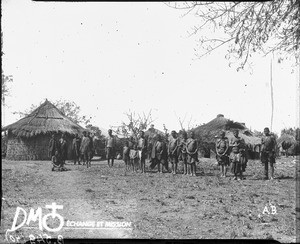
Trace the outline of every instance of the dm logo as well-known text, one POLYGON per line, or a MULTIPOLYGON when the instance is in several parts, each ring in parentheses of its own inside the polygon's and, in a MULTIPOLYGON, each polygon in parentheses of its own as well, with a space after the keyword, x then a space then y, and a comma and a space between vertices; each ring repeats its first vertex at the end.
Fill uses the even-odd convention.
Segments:
POLYGON ((6 239, 8 233, 11 232, 15 231, 26 225, 29 227, 31 221, 35 222, 38 221, 39 225, 39 230, 43 231, 43 229, 44 229, 50 232, 57 232, 61 230, 64 224, 64 219, 61 215, 56 212, 57 209, 63 209, 63 205, 58 205, 57 206, 55 202, 50 205, 46 205, 45 208, 50 209, 52 209, 52 212, 42 216, 42 208, 39 207, 35 212, 33 208, 31 208, 28 215, 26 211, 22 208, 21 207, 17 207, 11 229, 6 230, 6 239), (55 228, 50 228, 47 223, 47 220, 50 218, 55 219, 56 217, 59 221, 59 226, 55 228), (21 223, 17 225, 17 223, 20 213, 23 213, 24 217, 23 216, 23 220, 21 223))

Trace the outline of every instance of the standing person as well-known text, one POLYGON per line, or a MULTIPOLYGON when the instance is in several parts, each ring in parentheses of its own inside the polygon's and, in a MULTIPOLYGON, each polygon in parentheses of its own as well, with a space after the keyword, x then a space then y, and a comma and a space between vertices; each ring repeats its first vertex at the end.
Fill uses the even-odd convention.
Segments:
POLYGON ((130 161, 129 152, 130 154, 129 140, 128 142, 126 139, 125 144, 123 148, 123 160, 125 164, 125 171, 129 170, 130 165, 130 161))
POLYGON ((65 133, 63 133, 61 139, 59 140, 60 150, 60 156, 62 163, 63 166, 65 163, 65 161, 67 158, 68 145, 67 144, 66 137, 65 133))
POLYGON ((167 151, 166 144, 163 142, 160 134, 157 134, 156 137, 156 141, 153 146, 151 154, 151 156, 153 164, 158 166, 158 172, 161 173, 162 173, 161 167, 161 163, 162 165, 166 165, 167 157, 167 151))
POLYGON ((162 164, 165 168, 168 174, 170 172, 169 169, 168 151, 168 144, 169 142, 168 135, 166 132, 164 136, 162 136, 162 142, 164 143, 165 151, 165 155, 163 159, 162 164))
POLYGON ((89 153, 90 140, 88 136, 87 137, 87 133, 85 130, 83 133, 82 141, 81 139, 80 151, 81 157, 83 161, 83 165, 88 162, 89 155, 88 151, 89 153))
POLYGON ((187 152, 186 147, 187 139, 187 135, 186 131, 182 131, 181 134, 181 140, 179 146, 179 160, 183 162, 184 170, 183 169, 183 174, 186 175, 187 173, 187 152))
POLYGON ((147 155, 147 141, 144 135, 144 131, 140 131, 138 142, 138 146, 139 156, 140 163, 141 173, 146 173, 145 170, 145 163, 147 155))
POLYGON ((129 169, 130 167, 134 167, 134 165, 132 163, 131 157, 135 154, 131 151, 134 150, 135 140, 133 136, 130 136, 128 141, 129 153, 129 167, 130 165, 129 169))
POLYGON ((55 134, 52 134, 51 138, 49 142, 49 148, 48 152, 49 151, 48 155, 52 160, 52 156, 54 156, 56 151, 58 150, 58 142, 56 141, 55 134))
POLYGON ((216 156, 218 163, 219 167, 220 165, 221 177, 226 177, 227 167, 229 164, 228 152, 229 146, 229 142, 227 137, 225 137, 225 131, 221 131, 220 136, 217 140, 216 143, 216 156))
POLYGON ((151 155, 154 142, 154 138, 149 136, 148 137, 148 141, 147 139, 148 145, 147 149, 148 161, 150 165, 150 168, 152 169, 155 168, 151 166, 153 166, 152 162, 152 158, 151 155))
POLYGON ((72 148, 74 159, 74 165, 75 165, 77 161, 79 165, 81 164, 80 161, 80 145, 81 141, 77 133, 76 133, 75 137, 72 142, 72 148))
POLYGON ((130 149, 133 149, 135 142, 134 138, 132 137, 134 136, 130 136, 129 138, 128 145, 130 149))
POLYGON ((114 160, 115 154, 115 147, 116 145, 115 138, 112 134, 112 130, 110 128, 108 131, 108 136, 106 140, 106 147, 107 157, 108 165, 109 167, 113 167, 114 160), (110 165, 110 161, 111 159, 111 163, 110 165))
POLYGON ((89 141, 88 152, 88 156, 87 167, 90 167, 91 165, 91 161, 94 155, 94 149, 93 136, 92 132, 89 132, 88 135, 89 141))
POLYGON ((172 165, 172 174, 176 174, 177 172, 178 162, 178 158, 179 140, 178 140, 176 131, 173 130, 171 133, 171 137, 168 146, 168 155, 172 165))
POLYGON ((275 137, 271 134, 270 133, 269 128, 265 127, 267 128, 264 128, 264 135, 261 140, 262 147, 261 148, 261 161, 264 166, 265 180, 269 179, 268 170, 268 165, 270 162, 271 175, 270 180, 273 180, 274 178, 274 169, 275 159, 276 145, 276 141, 275 137))
POLYGON ((239 137, 239 132, 236 128, 233 133, 234 137, 230 139, 229 145, 231 148, 231 152, 229 157, 231 164, 231 170, 234 175, 234 180, 237 180, 238 175, 239 177, 238 181, 243 179, 243 173, 245 170, 247 161, 246 157, 246 153, 245 151, 246 147, 245 142, 243 138, 239 137))
POLYGON ((187 161, 189 165, 189 169, 191 177, 192 176, 196 176, 196 162, 198 162, 198 143, 196 139, 193 131, 190 132, 190 137, 187 141, 186 145, 187 157, 187 161))
POLYGON ((129 154, 130 160, 130 162, 132 169, 133 172, 137 172, 139 161, 139 151, 137 149, 137 145, 135 142, 130 150, 129 154))

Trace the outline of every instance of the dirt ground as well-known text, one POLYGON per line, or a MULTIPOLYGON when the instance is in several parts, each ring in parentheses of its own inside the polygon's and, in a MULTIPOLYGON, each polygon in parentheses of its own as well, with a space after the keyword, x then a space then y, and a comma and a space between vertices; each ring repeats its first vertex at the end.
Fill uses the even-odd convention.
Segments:
MULTIPOLYGON (((246 179, 242 181, 234 181, 229 173, 227 178, 219 178, 219 170, 215 159, 201 159, 197 167, 197 176, 173 175, 169 173, 158 174, 156 169, 145 174, 125 172, 124 162, 116 160, 113 169, 109 169, 105 161, 93 161, 91 169, 68 162, 66 166, 69 170, 62 172, 51 172, 51 161, 25 161, 19 162, 2 160, 2 187, 3 193, 1 223, 1 242, 7 242, 5 238, 6 230, 11 228, 17 207, 22 207, 28 214, 31 207, 35 209, 41 207, 44 215, 51 212, 45 206, 54 203, 64 206, 62 210, 56 210, 64 219, 65 226, 58 232, 38 231, 38 222, 29 224, 32 228, 23 227, 7 235, 10 239, 22 236, 27 239, 30 234, 37 235, 44 232, 55 238, 59 234, 66 238, 162 238, 175 239, 179 238, 190 239, 206 238, 273 239, 283 242, 296 242, 296 165, 300 161, 290 157, 277 159, 274 181, 263 181, 263 167, 259 161, 249 161, 246 171, 246 179), (131 228, 79 229, 65 228, 68 221, 108 221, 131 222, 131 228)), ((48 225, 53 227, 57 226, 57 222, 50 219, 48 225)), ((178 168, 182 171, 182 165, 178 168)))

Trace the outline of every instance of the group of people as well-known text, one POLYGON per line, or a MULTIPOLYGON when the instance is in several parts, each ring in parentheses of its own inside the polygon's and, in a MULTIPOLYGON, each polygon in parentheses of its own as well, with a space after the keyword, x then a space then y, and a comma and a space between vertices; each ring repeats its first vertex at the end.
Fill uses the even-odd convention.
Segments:
POLYGON ((80 166, 82 161, 84 166, 86 164, 88 168, 91 166, 91 161, 94 155, 94 147, 93 136, 91 132, 83 131, 83 135, 80 139, 77 133, 74 138, 72 144, 72 149, 74 160, 74 166, 77 162, 80 166))
MULTIPOLYGON (((125 170, 139 171, 146 174, 146 160, 148 159, 151 170, 157 166, 158 172, 162 173, 164 168, 167 173, 178 174, 178 165, 180 161, 183 165, 183 174, 192 176, 196 176, 196 163, 199 162, 198 157, 198 152, 199 146, 193 131, 187 132, 183 131, 178 135, 177 131, 172 131, 170 136, 167 141, 159 133, 150 139, 145 137, 144 131, 140 131, 139 135, 136 138, 132 137, 125 141, 122 158, 125 163, 125 170), (171 171, 169 171, 169 162, 171 165, 171 171)), ((216 141, 215 147, 217 163, 220 167, 221 177, 226 177, 229 166, 234 177, 233 180, 244 180, 243 173, 246 169, 248 160, 246 143, 243 138, 239 136, 239 130, 233 130, 233 136, 229 141, 222 130, 216 141)), ((264 135, 261 140, 261 161, 264 166, 265 174, 265 179, 274 179, 274 170, 276 146, 276 138, 270 133, 269 128, 264 128, 264 135), (269 175, 269 164, 270 166, 270 178, 269 175)), ((78 163, 80 165, 81 161, 89 167, 94 154, 94 148, 92 134, 84 131, 81 139, 77 133, 72 142, 72 148, 74 156, 74 164, 78 163)), ((67 155, 68 148, 65 134, 62 135, 58 142, 53 134, 49 144, 49 155, 52 160, 53 166, 52 170, 56 169, 65 170, 64 166, 67 155)), ((116 155, 116 138, 112 134, 111 128, 105 142, 105 148, 107 161, 110 168, 113 166, 116 155)))
POLYGON ((60 170, 65 170, 64 164, 67 157, 67 143, 65 134, 62 134, 61 138, 58 141, 56 138, 54 134, 52 134, 49 144, 49 156, 51 159, 53 165, 52 170, 53 172, 56 168, 60 170))
MULTIPOLYGON (((235 130, 233 133, 234 137, 229 140, 225 137, 225 132, 223 131, 221 132, 219 137, 216 142, 216 156, 218 163, 220 166, 221 176, 226 178, 226 174, 228 166, 231 166, 231 171, 234 175, 234 180, 240 180, 244 179, 243 174, 244 173, 248 162, 246 150, 246 146, 245 142, 243 138, 239 137, 239 131, 235 130)), ((260 154, 261 161, 264 166, 265 179, 274 180, 274 168, 275 160, 276 144, 276 140, 274 136, 270 132, 269 128, 264 128, 264 135, 261 139, 261 156, 260 154), (269 175, 269 164, 270 166, 270 178, 269 175)))
MULTIPOLYGON (((86 167, 90 167, 91 163, 94 153, 94 148, 93 143, 92 134, 84 131, 81 139, 77 133, 72 142, 72 149, 74 161, 74 164, 78 163, 80 166, 82 160, 83 164, 88 166, 86 167)), ((66 139, 66 135, 64 132, 59 140, 57 140, 55 134, 53 134, 50 140, 49 145, 49 156, 51 159, 53 167, 52 168, 52 172, 56 169, 61 171, 66 169, 64 166, 67 158, 68 150, 68 143, 66 139)))
POLYGON ((221 177, 226 177, 226 174, 228 166, 231 166, 231 171, 234 175, 235 180, 243 180, 243 173, 246 169, 248 158, 247 160, 246 147, 245 142, 243 138, 239 137, 239 131, 235 130, 233 133, 234 137, 229 141, 225 135, 225 131, 221 132, 219 137, 216 142, 216 156, 219 166, 220 164, 221 177))
MULTIPOLYGON (((182 131, 179 137, 176 131, 172 131, 170 137, 166 143, 163 139, 161 135, 157 134, 150 143, 146 138, 142 130, 136 140, 132 137, 127 140, 123 149, 123 160, 125 163, 125 170, 131 169, 136 172, 139 168, 141 173, 145 173, 145 162, 148 157, 151 169, 157 166, 158 172, 162 173, 163 167, 167 173, 169 170, 169 163, 171 163, 171 174, 178 174, 178 163, 183 162, 183 174, 192 176, 196 176, 196 163, 199 162, 198 157, 198 144, 193 131, 189 132, 189 137, 186 132, 182 131)), ((247 149, 246 144, 243 138, 239 136, 239 130, 233 130, 233 137, 229 140, 225 135, 225 131, 221 131, 215 146, 217 163, 220 167, 221 177, 225 177, 230 166, 231 173, 234 175, 233 180, 244 180, 243 173, 246 169, 248 160, 247 155, 247 149)), ((264 128, 264 135, 261 140, 261 161, 264 166, 265 174, 265 179, 274 180, 274 171, 276 144, 276 138, 270 133, 269 128, 264 128), (269 164, 270 166, 270 178, 269 175, 269 164)))
POLYGON ((198 162, 198 143, 195 137, 194 132, 190 132, 188 137, 187 132, 183 131, 179 138, 176 131, 172 131, 170 137, 166 143, 160 134, 156 134, 154 138, 150 141, 147 140, 143 131, 141 131, 136 139, 131 137, 125 143, 123 150, 123 160, 125 163, 125 169, 127 170, 131 168, 134 172, 140 171, 142 173, 146 173, 145 166, 147 158, 150 163, 150 168, 152 169, 157 166, 158 172, 162 173, 164 168, 166 172, 169 172, 169 163, 171 163, 171 174, 178 174, 178 163, 182 160, 184 167, 184 174, 188 174, 192 176, 196 176, 196 162, 198 162))

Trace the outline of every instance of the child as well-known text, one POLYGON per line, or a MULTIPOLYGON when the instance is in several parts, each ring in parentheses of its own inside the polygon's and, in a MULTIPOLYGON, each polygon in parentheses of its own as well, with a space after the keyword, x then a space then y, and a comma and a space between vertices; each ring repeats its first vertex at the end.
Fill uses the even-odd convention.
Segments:
POLYGON ((133 173, 134 171, 137 172, 138 164, 139 164, 139 160, 137 146, 135 143, 133 146, 133 149, 130 150, 130 160, 132 168, 133 173))
POLYGON ((194 137, 194 133, 192 130, 190 133, 190 137, 187 141, 186 146, 187 154, 188 158, 187 159, 189 167, 190 175, 192 176, 196 176, 196 162, 198 162, 198 145, 197 141, 194 137))
POLYGON ((127 141, 125 141, 125 144, 123 148, 123 160, 125 164, 125 170, 126 172, 129 168, 130 166, 130 162, 129 151, 130 153, 129 142, 127 141))

